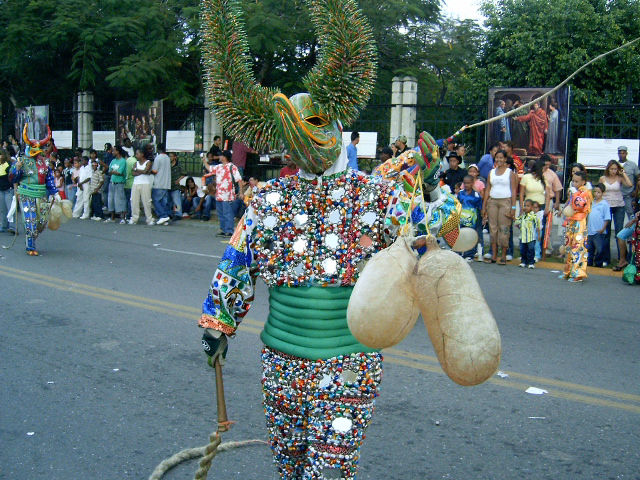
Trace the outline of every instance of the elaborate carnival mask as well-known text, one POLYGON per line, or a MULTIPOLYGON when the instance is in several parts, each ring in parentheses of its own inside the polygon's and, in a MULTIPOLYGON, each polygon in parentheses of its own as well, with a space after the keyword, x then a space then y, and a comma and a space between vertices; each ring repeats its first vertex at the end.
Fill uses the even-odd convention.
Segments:
POLYGON ((52 135, 49 125, 47 125, 47 137, 41 140, 36 141, 29 139, 27 132, 28 127, 28 123, 25 123, 23 130, 23 139, 26 145, 25 154, 30 157, 36 157, 44 152, 41 147, 47 145, 51 141, 52 135))
POLYGON ((338 121, 330 120, 313 101, 310 95, 306 93, 297 94, 289 98, 279 92, 273 97, 276 120, 280 133, 288 147, 293 160, 302 170, 316 174, 321 174, 332 166, 339 156, 342 148, 341 126, 338 121))
POLYGON ((278 149, 284 142, 296 164, 303 170, 320 175, 335 163, 342 150, 341 123, 349 124, 357 118, 360 109, 365 106, 375 83, 376 71, 376 50, 370 26, 354 0, 335 0, 331 2, 306 0, 320 45, 317 64, 303 80, 306 91, 288 98, 277 90, 263 87, 257 84, 251 72, 248 47, 239 0, 202 0, 202 32, 207 96, 226 131, 235 139, 241 140, 256 149, 278 149))

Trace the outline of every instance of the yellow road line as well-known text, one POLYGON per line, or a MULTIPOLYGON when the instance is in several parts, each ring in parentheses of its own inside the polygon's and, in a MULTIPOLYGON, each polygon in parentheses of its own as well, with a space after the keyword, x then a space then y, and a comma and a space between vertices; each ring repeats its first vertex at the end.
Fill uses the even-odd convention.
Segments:
MULTIPOLYGON (((552 389, 547 392, 549 396, 586 404, 614 408, 628 411, 640 414, 640 406, 632 404, 625 403, 584 395, 552 389)), ((394 357, 385 356, 385 362, 404 366, 420 370, 437 373, 443 373, 439 367, 394 357)), ((524 392, 531 384, 517 382, 510 380, 491 377, 487 382, 493 384, 513 389, 519 390, 524 392)))
MULTIPOLYGON (((91 286, 3 266, 0 266, 0 275, 63 291, 75 293, 99 299, 195 321, 201 310, 192 307, 179 305, 101 288, 95 288, 91 286)), ((580 391, 596 395, 612 397, 616 399, 640 403, 640 396, 631 394, 598 388, 514 372, 506 372, 513 378, 532 381, 540 386, 552 385, 561 388, 580 391)), ((443 374, 436 357, 410 352, 395 348, 391 348, 384 351, 386 362, 439 374, 443 374)), ((591 405, 597 405, 640 413, 640 406, 558 390, 552 389, 547 391, 550 396, 591 405)), ((245 319, 238 329, 243 332, 260 335, 263 323, 252 319, 245 319)), ((487 382, 505 387, 523 390, 531 384, 504 379, 491 378, 487 382)))
MULTIPOLYGON (((613 397, 622 400, 628 400, 636 402, 640 402, 640 395, 637 395, 594 387, 553 379, 504 370, 504 373, 508 374, 510 378, 525 380, 534 383, 548 385, 571 390, 577 390, 594 395, 607 396, 613 397)), ((394 348, 384 350, 384 353, 407 358, 419 361, 424 361, 439 364, 436 357, 427 355, 410 352, 394 348)))

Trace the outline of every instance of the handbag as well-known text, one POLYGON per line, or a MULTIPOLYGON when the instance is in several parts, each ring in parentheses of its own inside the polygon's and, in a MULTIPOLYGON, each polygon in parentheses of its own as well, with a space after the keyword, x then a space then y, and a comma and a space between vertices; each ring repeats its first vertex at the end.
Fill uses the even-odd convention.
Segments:
POLYGON ((635 282, 635 277, 637 273, 637 269, 635 265, 631 263, 627 265, 623 271, 623 275, 622 276, 623 282, 633 285, 635 282))

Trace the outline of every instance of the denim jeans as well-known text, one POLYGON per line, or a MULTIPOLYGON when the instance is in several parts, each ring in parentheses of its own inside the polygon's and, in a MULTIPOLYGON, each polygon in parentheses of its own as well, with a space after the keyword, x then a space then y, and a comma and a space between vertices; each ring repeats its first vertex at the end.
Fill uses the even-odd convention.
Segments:
POLYGON ((125 199, 127 208, 126 207, 127 218, 131 218, 132 214, 131 201, 131 193, 132 189, 131 188, 127 188, 125 187, 124 191, 125 195, 125 199))
POLYGON ((528 266, 530 265, 534 265, 535 261, 534 259, 535 255, 535 240, 530 242, 526 243, 521 242, 521 262, 528 266))
POLYGON ((168 207, 169 199, 169 189, 161 189, 153 188, 151 194, 154 209, 158 218, 162 218, 169 217, 170 212, 168 207))
POLYGON ((8 190, 0 191, 0 206, 1 226, 0 231, 4 231, 10 228, 15 228, 14 221, 7 220, 7 215, 11 207, 11 204, 14 196, 14 192, 13 188, 9 188, 8 190))
MULTIPOLYGON (((625 207, 621 206, 619 207, 610 207, 610 211, 612 220, 609 227, 605 233, 605 236, 603 248, 603 261, 611 264, 610 237, 611 239, 611 226, 613 226, 616 236, 624 226, 625 211, 625 207)), ((620 253, 616 241, 616 246, 618 250, 618 258, 620 253)))
POLYGON ((178 217, 178 218, 182 217, 182 209, 181 192, 178 190, 170 190, 170 200, 171 200, 169 209, 173 217, 178 217), (173 207, 176 207, 174 212, 173 207))
POLYGON ((102 209, 103 205, 102 200, 102 196, 101 192, 91 194, 91 209, 93 217, 104 218, 103 210, 102 209))
POLYGON ((588 249, 588 260, 587 262, 589 266, 594 265, 597 267, 601 267, 603 266, 605 246, 606 240, 607 242, 606 234, 596 234, 588 236, 587 251, 588 249))
POLYGON ((233 234, 234 228, 234 219, 232 207, 233 202, 229 201, 216 201, 216 209, 218 214, 220 225, 221 231, 226 234, 233 234))
POLYGON ((72 204, 72 207, 75 207, 77 188, 78 187, 72 186, 68 186, 66 187, 65 188, 65 192, 68 200, 70 200, 72 204))

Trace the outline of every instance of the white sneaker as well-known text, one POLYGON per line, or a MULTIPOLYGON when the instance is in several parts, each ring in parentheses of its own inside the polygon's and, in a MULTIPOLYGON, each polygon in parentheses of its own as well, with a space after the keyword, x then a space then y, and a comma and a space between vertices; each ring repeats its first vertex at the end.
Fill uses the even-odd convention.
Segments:
POLYGON ((492 258, 492 254, 490 253, 486 253, 484 256, 485 259, 490 259, 492 258))
POLYGON ((134 222, 131 218, 128 222, 129 225, 134 225, 138 223, 136 222, 134 222))
POLYGON ((105 223, 109 223, 115 221, 110 218, 107 218, 105 221, 105 223))
POLYGON ((464 259, 466 260, 466 261, 470 263, 474 260, 473 259, 468 257, 464 259))
POLYGON ((530 269, 535 269, 535 265, 531 264, 530 266, 529 264, 527 268, 530 269))
POLYGON ((90 218, 87 214, 86 216, 84 215, 80 217, 80 220, 85 220, 90 218))
POLYGON ((520 268, 524 268, 527 266, 523 263, 520 263, 519 266, 520 268))
POLYGON ((163 218, 159 218, 156 223, 159 225, 167 223, 170 219, 169 217, 161 217, 163 218))
POLYGON ((506 259, 507 261, 511 261, 513 260, 513 256, 511 255, 506 255, 506 259))
POLYGON ((145 223, 149 226, 157 225, 156 224, 156 222, 152 220, 148 222, 145 223))
POLYGON ((607 262, 603 262, 603 267, 607 267, 608 265, 608 263, 607 262))
POLYGON ((102 219, 100 217, 94 216, 90 218, 92 219, 90 220, 98 221, 102 221, 102 219))

